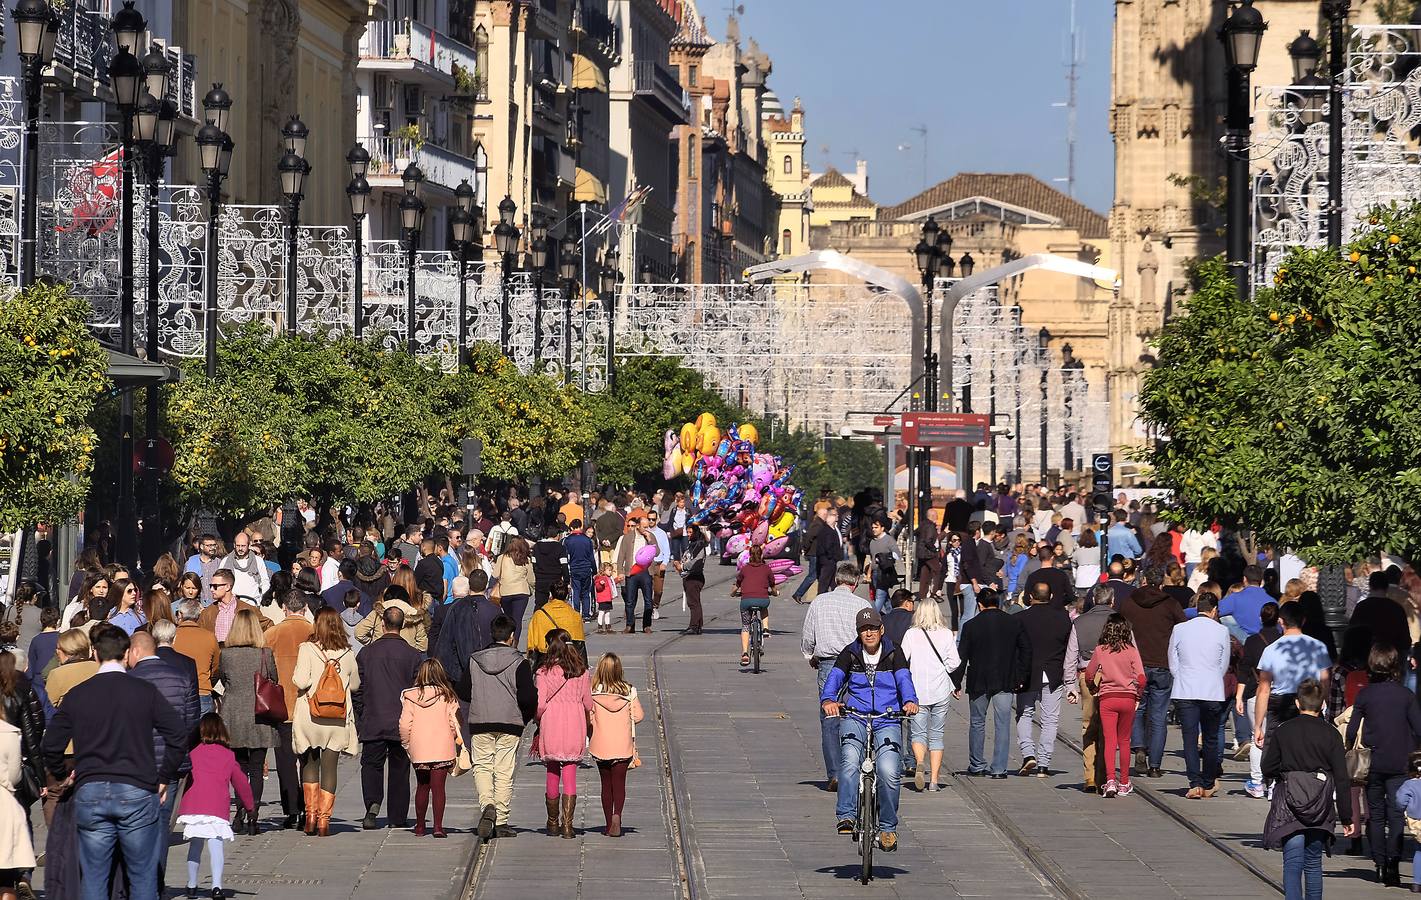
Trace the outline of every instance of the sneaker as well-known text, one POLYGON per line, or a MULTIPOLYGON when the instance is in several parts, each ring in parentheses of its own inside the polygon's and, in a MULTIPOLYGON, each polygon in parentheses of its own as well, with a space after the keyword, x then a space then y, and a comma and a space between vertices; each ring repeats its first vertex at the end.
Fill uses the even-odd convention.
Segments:
POLYGON ((895 832, 884 832, 879 835, 878 842, 879 848, 884 852, 894 852, 897 848, 897 837, 895 832))
POLYGON ((1136 770, 1144 770, 1148 768, 1146 753, 1142 750, 1135 750, 1133 754, 1132 768, 1136 770))
POLYGON ((920 768, 913 774, 913 778, 915 789, 920 792, 924 791, 926 787, 924 773, 920 768))
POLYGON ((1247 796, 1256 799, 1264 799, 1267 792, 1263 785, 1250 779, 1244 783, 1244 790, 1247 796))
POLYGON ((1239 744, 1232 754, 1232 758, 1236 761, 1243 761, 1249 758, 1251 742, 1247 742, 1239 744))
POLYGON ((837 824, 837 833, 841 835, 850 835, 854 833, 854 822, 849 819, 840 819, 837 824))
POLYGON ((938 792, 940 789, 936 782, 928 782, 925 789, 928 792, 938 792))
POLYGON ((658 609, 654 609, 652 615, 653 620, 659 620, 661 617, 658 609))
POLYGON ((1037 768, 1037 760, 1035 756, 1027 756, 1024 760, 1018 772, 1019 775, 1024 776, 1030 775, 1037 768))
POLYGON ((1033 776, 1039 778, 1045 778, 1049 777, 1053 774, 1049 766, 1040 765, 1030 774, 1033 776))
POLYGON ((495 830, 496 813, 495 808, 491 803, 483 808, 477 827, 477 833, 481 840, 488 841, 493 837, 495 830))
POLYGON ((1101 790, 1102 796, 1106 798, 1112 798, 1116 796, 1118 792, 1118 787, 1117 782, 1113 779, 1109 779, 1101 790))
POLYGON ((1122 797, 1131 795, 1134 790, 1133 783, 1127 782, 1118 785, 1118 796, 1122 797))
POLYGON ((1004 780, 1008 777, 1006 773, 991 773, 989 776, 990 779, 997 780, 1004 780))

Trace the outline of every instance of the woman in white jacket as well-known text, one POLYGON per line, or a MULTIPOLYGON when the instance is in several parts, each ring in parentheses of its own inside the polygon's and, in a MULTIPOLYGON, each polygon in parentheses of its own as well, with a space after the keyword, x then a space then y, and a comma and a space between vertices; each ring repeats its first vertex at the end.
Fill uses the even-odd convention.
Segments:
POLYGON ((17 888, 22 875, 36 864, 26 811, 15 797, 15 790, 20 782, 22 757, 20 729, 4 720, 0 708, 0 898, 13 898, 17 896, 17 888))
POLYGON ((914 780, 917 790, 938 791, 938 778, 943 756, 943 738, 952 684, 949 673, 960 665, 956 637, 943 616, 941 605, 935 602, 921 602, 916 605, 911 626, 904 636, 902 650, 908 661, 913 684, 918 696, 919 712, 912 717, 910 729, 912 747, 916 763, 914 780), (929 760, 930 776, 925 783, 924 758, 929 760))

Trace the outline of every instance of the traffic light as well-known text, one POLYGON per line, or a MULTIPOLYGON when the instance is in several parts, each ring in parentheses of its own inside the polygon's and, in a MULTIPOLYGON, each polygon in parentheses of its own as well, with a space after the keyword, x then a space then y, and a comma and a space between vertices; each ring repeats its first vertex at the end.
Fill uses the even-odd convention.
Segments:
POLYGON ((1103 514, 1107 513, 1113 508, 1113 499, 1112 494, 1114 490, 1113 471, 1113 455, 1109 453, 1097 453, 1092 455, 1092 491, 1091 504, 1096 511, 1103 514))

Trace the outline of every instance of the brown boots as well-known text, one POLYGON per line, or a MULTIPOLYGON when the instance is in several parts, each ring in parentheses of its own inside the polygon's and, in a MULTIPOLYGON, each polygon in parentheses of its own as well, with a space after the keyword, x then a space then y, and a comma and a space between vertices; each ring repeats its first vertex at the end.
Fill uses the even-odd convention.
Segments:
POLYGON ((545 797, 547 816, 546 831, 549 836, 558 836, 561 832, 561 828, 559 802, 559 797, 549 798, 545 797))
POLYGON ((319 809, 319 784, 302 782, 302 790, 305 812, 305 834, 313 836, 316 834, 319 809))
POLYGON ((577 798, 576 795, 561 795, 561 836, 566 839, 574 839, 575 835, 573 820, 577 798))
POLYGON ((317 825, 317 835, 324 837, 329 835, 329 827, 335 799, 335 793, 318 789, 318 797, 319 809, 317 825))

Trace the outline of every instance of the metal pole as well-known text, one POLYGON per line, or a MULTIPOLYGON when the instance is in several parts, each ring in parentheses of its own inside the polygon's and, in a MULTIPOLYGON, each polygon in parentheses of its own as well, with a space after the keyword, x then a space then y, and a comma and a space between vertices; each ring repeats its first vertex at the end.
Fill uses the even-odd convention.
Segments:
POLYGON ((586 294, 588 284, 587 271, 587 261, 588 257, 586 216, 587 212, 587 205, 584 200, 579 206, 580 224, 580 283, 583 287, 584 295, 581 307, 582 324, 580 362, 580 368, 581 384, 585 390, 587 382, 586 371, 588 360, 588 349, 586 344, 587 326, 588 328, 586 294))
POLYGON ((38 231, 37 218, 39 175, 38 116, 39 118, 42 83, 37 63, 25 67, 25 86, 27 107, 24 143, 24 159, 25 163, 24 186, 25 191, 23 213, 21 287, 28 287, 36 282, 38 231))
POLYGON ((1228 74, 1227 141, 1227 262, 1234 280, 1238 297, 1245 298, 1249 297, 1250 196, 1248 154, 1251 119, 1249 107, 1249 74, 1232 67, 1228 74))
MULTIPOLYGON (((937 357, 932 349, 933 323, 932 311, 933 277, 925 272, 923 277, 924 327, 923 375, 922 388, 924 399, 924 409, 931 412, 938 410, 938 398, 940 391, 936 375, 937 357)), ((911 497, 910 517, 910 525, 915 517, 924 516, 931 505, 931 476, 932 454, 930 448, 922 447, 917 450, 919 473, 916 481, 917 493, 911 497)))
POLYGON ((1065 461, 1064 468, 1071 471, 1076 468, 1074 464, 1073 429, 1074 425, 1073 418, 1074 406, 1073 402, 1074 384, 1074 368, 1063 371, 1063 398, 1064 416, 1062 424, 1065 461))
POLYGON ((1041 379, 1040 435, 1040 484, 1046 485, 1048 466, 1048 420, 1047 411, 1049 384, 1049 369, 1043 368, 1041 379))
POLYGON ((353 333, 356 340, 361 340, 363 336, 363 320, 364 316, 363 287, 363 215, 354 217, 354 228, 353 241, 354 263, 353 333))
POLYGON ((286 282, 286 331, 289 336, 295 336, 297 332, 297 282, 298 276, 297 265, 300 197, 295 195, 291 199, 290 221, 289 225, 286 282))
POLYGON ((616 371, 615 366, 615 344, 617 293, 616 286, 606 300, 607 310, 606 371, 607 369, 607 389, 610 394, 615 388, 616 371))
MULTIPOLYGON (((995 427, 997 412, 996 371, 995 365, 990 365, 989 370, 989 410, 990 424, 995 427)), ((989 429, 990 451, 990 481, 993 486, 998 480, 997 436, 995 432, 989 429)))
POLYGON ((218 238, 219 200, 218 177, 215 173, 209 176, 208 191, 208 218, 206 231, 205 302, 204 320, 205 324, 205 370, 207 378, 215 378, 217 368, 218 318, 218 238))
MULTIPOLYGON (((134 274, 134 211, 132 143, 132 117, 124 111, 121 115, 121 129, 123 190, 121 206, 120 263, 121 296, 120 300, 119 347, 122 353, 133 355, 135 351, 134 326, 135 317, 134 274)), ((123 391, 120 400, 118 456, 118 496, 116 518, 116 555, 120 563, 137 566, 137 526, 134 487, 134 425, 133 392, 123 391)))
POLYGON ((1324 0, 1324 12, 1329 20, 1329 91, 1328 210, 1327 223, 1329 248, 1341 249, 1343 235, 1343 153, 1344 107, 1343 86, 1345 63, 1345 25, 1350 6, 1350 0, 1324 0))
MULTIPOLYGON (((974 486, 970 484, 973 479, 973 447, 964 445, 959 452, 958 487, 969 490, 974 486)), ((972 405, 971 390, 972 386, 971 371, 971 359, 970 355, 966 357, 968 375, 962 391, 961 400, 962 413, 972 413, 972 405)))
POLYGON ((542 341, 541 327, 542 323, 542 305, 543 274, 541 269, 535 269, 534 289, 533 348, 533 369, 535 373, 539 367, 541 359, 542 341))
POLYGON ((415 283, 418 239, 418 232, 411 229, 407 235, 408 246, 407 265, 407 352, 413 356, 416 352, 416 287, 415 283))
MULTIPOLYGON (((160 354, 159 339, 159 270, 160 226, 159 187, 163 162, 163 150, 156 144, 148 149, 149 179, 147 205, 148 221, 147 230, 146 341, 149 362, 157 362, 160 354)), ((149 569, 159 556, 162 539, 161 531, 160 480, 158 470, 157 447, 159 424, 159 385, 151 384, 146 388, 145 409, 145 438, 144 471, 147 500, 147 514, 143 530, 144 567, 149 569)))
POLYGON ((571 366, 572 354, 571 350, 572 330, 573 293, 577 283, 570 280, 565 284, 563 336, 563 360, 564 382, 570 384, 571 376, 571 366))
POLYGON ((510 356, 510 307, 511 271, 515 255, 505 253, 502 257, 501 275, 502 293, 500 308, 500 342, 501 350, 504 356, 510 356))
POLYGON ((467 315, 467 243, 462 243, 459 248, 458 346, 456 367, 461 369, 466 365, 468 340, 467 315))

